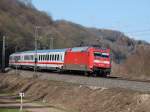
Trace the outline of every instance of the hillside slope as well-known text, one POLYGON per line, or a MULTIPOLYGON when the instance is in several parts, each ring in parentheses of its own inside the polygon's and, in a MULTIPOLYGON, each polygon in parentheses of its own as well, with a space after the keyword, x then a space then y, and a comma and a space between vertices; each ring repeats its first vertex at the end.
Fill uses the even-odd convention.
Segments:
MULTIPOLYGON (((6 35, 7 37, 6 42, 7 46, 6 51, 7 49, 7 56, 6 61, 8 62, 8 55, 16 51, 32 50, 34 49, 34 45, 35 33, 36 26, 41 27, 37 29, 36 33, 38 33, 38 49, 48 49, 50 45, 50 38, 53 37, 54 39, 54 48, 61 48, 78 46, 97 45, 104 47, 106 47, 111 48, 112 52, 112 56, 115 63, 121 63, 125 61, 128 57, 134 53, 137 47, 137 46, 144 45, 149 45, 148 43, 141 41, 136 41, 132 39, 131 39, 122 33, 118 31, 109 30, 105 29, 87 28, 78 24, 77 24, 63 20, 56 21, 52 20, 52 18, 44 12, 38 11, 32 4, 28 3, 20 2, 23 0, 0 0, 0 42, 2 39, 2 35, 6 35)), ((1 49, 0 50, 0 56, 1 54, 1 49)), ((2 44, 1 42, 0 46, 0 48, 2 44)))

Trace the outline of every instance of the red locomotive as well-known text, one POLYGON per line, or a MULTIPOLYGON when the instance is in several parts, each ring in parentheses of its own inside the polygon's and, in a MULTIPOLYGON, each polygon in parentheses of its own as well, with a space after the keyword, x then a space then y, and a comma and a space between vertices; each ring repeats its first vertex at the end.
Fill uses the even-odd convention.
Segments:
POLYGON ((67 70, 71 70, 86 71, 84 72, 88 75, 92 74, 97 75, 109 75, 111 71, 111 67, 110 50, 108 49, 102 49, 91 47, 86 47, 88 48, 84 47, 86 48, 73 48, 66 51, 64 60, 64 64, 63 69, 67 70))

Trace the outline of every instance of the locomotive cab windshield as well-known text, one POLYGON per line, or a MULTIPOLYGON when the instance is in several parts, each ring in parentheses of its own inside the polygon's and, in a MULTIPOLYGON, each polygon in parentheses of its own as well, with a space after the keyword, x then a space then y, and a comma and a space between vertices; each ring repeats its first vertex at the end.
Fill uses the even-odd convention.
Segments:
POLYGON ((97 58, 109 58, 109 54, 107 53, 95 52, 94 53, 94 57, 97 58))

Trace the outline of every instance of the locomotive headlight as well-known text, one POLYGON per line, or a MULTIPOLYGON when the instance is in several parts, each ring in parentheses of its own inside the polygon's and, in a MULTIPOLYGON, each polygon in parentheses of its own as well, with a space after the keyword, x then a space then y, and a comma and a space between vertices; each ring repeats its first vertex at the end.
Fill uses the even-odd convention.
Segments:
POLYGON ((98 60, 94 60, 95 63, 100 63, 102 61, 98 60))
POLYGON ((104 64, 110 64, 110 62, 108 61, 103 61, 104 64))
POLYGON ((107 61, 95 60, 94 61, 95 63, 99 63, 106 64, 111 64, 109 63, 111 62, 107 61))

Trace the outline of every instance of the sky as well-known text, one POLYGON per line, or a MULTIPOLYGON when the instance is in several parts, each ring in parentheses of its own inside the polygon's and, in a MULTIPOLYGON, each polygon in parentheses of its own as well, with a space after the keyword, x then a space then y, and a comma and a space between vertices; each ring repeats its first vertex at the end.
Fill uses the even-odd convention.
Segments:
POLYGON ((150 42, 150 0, 32 0, 33 5, 39 10, 44 11, 51 15, 54 20, 61 20, 61 19, 70 21, 88 27, 94 27, 99 28, 116 30, 120 31, 129 36, 132 38, 139 40, 144 40, 150 42))

